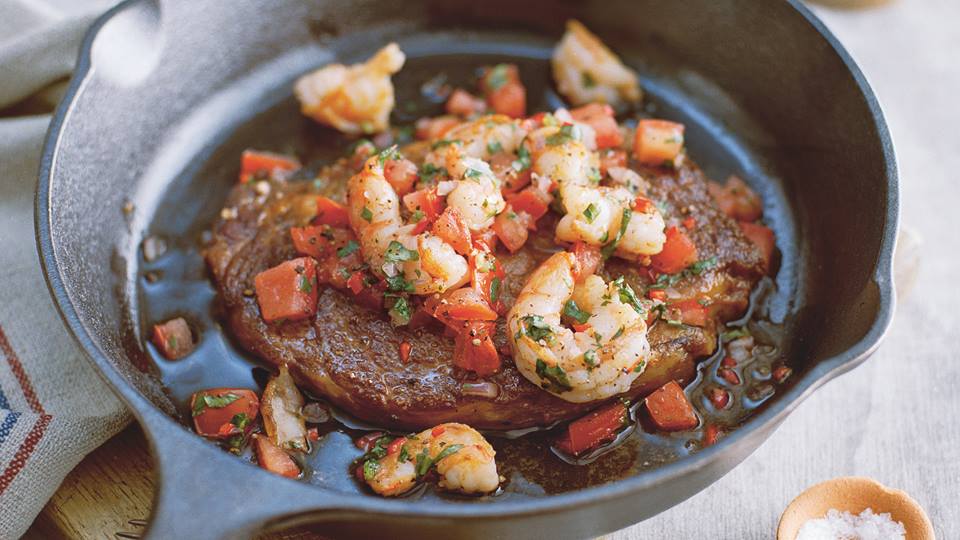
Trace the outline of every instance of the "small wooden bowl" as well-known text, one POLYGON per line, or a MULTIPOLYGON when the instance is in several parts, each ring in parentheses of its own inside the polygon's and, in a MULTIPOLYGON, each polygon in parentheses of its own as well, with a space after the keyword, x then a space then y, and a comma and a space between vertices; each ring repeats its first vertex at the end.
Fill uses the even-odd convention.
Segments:
POLYGON ((935 534, 931 523, 923 508, 904 491, 886 487, 872 479, 864 477, 840 477, 817 484, 807 489, 795 498, 788 506, 781 517, 777 532, 777 540, 794 540, 805 522, 809 520, 824 517, 830 509, 858 514, 870 507, 876 514, 889 513, 892 519, 900 522, 904 525, 907 540, 935 540, 935 534))

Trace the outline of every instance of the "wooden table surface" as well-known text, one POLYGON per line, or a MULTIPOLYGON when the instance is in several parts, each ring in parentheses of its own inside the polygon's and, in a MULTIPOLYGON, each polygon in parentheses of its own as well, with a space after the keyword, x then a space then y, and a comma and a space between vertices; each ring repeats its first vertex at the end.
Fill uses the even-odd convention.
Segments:
MULTIPOLYGON (((941 539, 960 538, 960 434, 955 425, 960 406, 956 385, 960 378, 960 364, 952 338, 960 327, 960 289, 955 285, 959 253, 960 212, 955 211, 960 192, 955 172, 960 169, 960 106, 960 74, 955 57, 960 41, 955 21, 960 20, 960 3, 955 0, 926 0, 922 2, 895 2, 883 8, 858 12, 816 10, 860 62, 884 105, 897 147, 902 183, 902 221, 918 230, 932 250, 924 254, 914 293, 898 307, 896 322, 882 349, 863 367, 835 381, 806 401, 755 454, 725 477, 685 503, 614 536, 618 538, 772 538, 778 514, 803 487, 832 476, 863 474, 911 492, 926 508, 941 539), (712 516, 710 520, 690 519, 694 516, 712 516)), ((153 484, 149 451, 140 429, 134 424, 85 459, 66 479, 27 533, 26 538, 114 538, 114 532, 138 530, 127 521, 149 517, 153 484)), ((270 538, 304 538, 303 534, 282 534, 270 538)))

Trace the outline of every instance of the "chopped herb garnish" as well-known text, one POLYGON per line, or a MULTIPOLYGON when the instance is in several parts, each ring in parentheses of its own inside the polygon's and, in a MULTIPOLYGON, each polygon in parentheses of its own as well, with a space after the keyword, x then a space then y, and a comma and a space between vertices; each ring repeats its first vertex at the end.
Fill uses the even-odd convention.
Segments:
POLYGON ((419 255, 417 251, 411 250, 403 246, 399 241, 392 240, 385 251, 384 260, 388 263, 392 263, 404 261, 414 261, 419 260, 419 255))
POLYGON ((494 277, 490 284, 489 291, 490 300, 494 303, 498 301, 500 293, 501 283, 501 279, 498 277, 494 277))
POLYGON ((424 163, 420 169, 419 176, 421 181, 430 183, 434 181, 435 177, 439 174, 447 172, 444 168, 438 167, 431 163, 424 163))
POLYGON ((693 275, 700 275, 704 271, 712 268, 717 265, 717 257, 711 257, 711 258, 698 261, 688 266, 685 270, 689 272, 693 275))
POLYGON ((474 179, 478 178, 482 176, 481 172, 475 169, 471 168, 467 168, 464 174, 465 177, 474 179))
POLYGON ((512 162, 511 167, 517 172, 521 172, 530 168, 532 164, 530 153, 522 143, 517 151, 518 159, 512 162))
POLYGON ((556 146, 561 145, 574 139, 576 134, 575 133, 573 124, 564 124, 557 133, 552 134, 546 138, 546 144, 550 146, 556 146))
POLYGON ((594 369, 597 365, 597 355, 596 351, 591 349, 584 353, 584 361, 588 368, 588 370, 594 369))
POLYGON ((626 231, 632 215, 632 212, 630 208, 625 208, 623 211, 619 229, 614 239, 602 247, 601 252, 604 259, 608 258, 613 254, 626 231))
POLYGON ((645 311, 643 306, 638 296, 629 284, 625 282, 625 278, 621 276, 613 282, 619 288, 619 298, 622 303, 630 305, 639 313, 644 313, 645 311))
POLYGON ((392 292, 413 292, 414 288, 412 283, 406 280, 402 274, 398 274, 396 275, 387 277, 386 279, 388 286, 388 290, 392 292))
POLYGON ((361 215, 362 218, 368 222, 372 222, 372 219, 373 215, 371 211, 368 207, 365 206, 362 210, 361 215))
POLYGON ((344 258, 358 250, 360 246, 356 241, 350 240, 342 247, 337 250, 337 254, 338 258, 344 258))
POLYGON ((431 144, 431 149, 434 150, 454 144, 458 144, 462 142, 459 140, 442 139, 437 141, 431 144))
POLYGON ((613 340, 618 338, 624 334, 625 329, 622 325, 612 337, 611 340, 613 340))
POLYGON ((536 315, 529 315, 520 319, 525 330, 525 334, 535 341, 546 340, 553 340, 553 331, 549 324, 545 321, 542 316, 536 315))
POLYGON ((492 91, 498 90, 509 82, 509 66, 506 64, 498 64, 489 70, 485 78, 486 86, 492 91))
POLYGON ((559 391, 568 391, 572 389, 571 385, 564 370, 558 366, 548 366, 543 360, 538 358, 536 362, 536 373, 542 379, 547 381, 544 385, 545 390, 552 388, 559 391))
POLYGON ((581 82, 584 88, 592 88, 596 85, 596 81, 593 76, 589 71, 582 71, 581 82))
POLYGON ((305 274, 300 274, 299 279, 298 290, 306 294, 311 294, 313 290, 312 280, 308 279, 305 274))
POLYGON ((380 469, 380 463, 376 460, 371 459, 364 462, 363 467, 363 473, 364 479, 368 481, 372 481, 380 469))
POLYGON ((646 359, 642 359, 633 367, 633 372, 638 373, 643 372, 645 368, 647 363, 646 359))
POLYGON ((415 210, 411 215, 410 221, 413 223, 419 223, 425 216, 424 212, 420 210, 415 210))
POLYGON ((393 145, 381 151, 377 154, 378 163, 382 168, 387 160, 397 160, 402 159, 402 155, 397 151, 397 145, 393 145))
POLYGON ((230 423, 239 429, 244 430, 248 426, 250 422, 250 418, 244 413, 238 413, 233 416, 230 423))
POLYGON ((405 297, 396 297, 394 303, 389 312, 391 318, 396 324, 401 326, 409 323, 412 315, 409 303, 405 297))
POLYGON ((433 462, 429 456, 429 447, 424 447, 420 453, 416 455, 415 466, 416 479, 419 479, 426 475, 430 468, 433 462))
POLYGON ((502 151, 503 147, 499 141, 495 140, 487 143, 486 148, 488 153, 492 155, 492 154, 496 154, 502 151))
POLYGON ((397 460, 400 463, 405 463, 410 460, 407 445, 403 444, 399 452, 397 460))
POLYGON ((732 330, 721 333, 721 338, 723 342, 727 342, 743 337, 751 335, 749 329, 744 326, 732 330))
POLYGON ((196 397, 194 403, 192 411, 192 416, 199 416, 207 408, 224 408, 237 400, 241 397, 233 393, 228 393, 218 396, 203 394, 196 397))
POLYGON ((577 321, 578 323, 583 324, 587 322, 591 315, 590 313, 582 310, 578 307, 574 300, 570 299, 565 304, 563 310, 563 315, 567 316, 577 321))
POLYGON ((590 182, 594 184, 599 184, 602 178, 599 169, 595 167, 590 167, 587 174, 587 177, 590 182))
POLYGON ((586 209, 583 212, 584 217, 586 218, 588 223, 593 223, 599 213, 599 211, 594 203, 590 203, 586 209))

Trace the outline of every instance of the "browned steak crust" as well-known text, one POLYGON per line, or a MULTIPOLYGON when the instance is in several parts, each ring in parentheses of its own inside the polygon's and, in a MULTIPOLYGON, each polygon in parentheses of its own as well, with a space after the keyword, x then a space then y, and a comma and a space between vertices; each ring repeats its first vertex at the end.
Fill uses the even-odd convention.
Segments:
MULTIPOLYGON (((598 403, 569 403, 550 394, 524 379, 507 356, 501 371, 488 379, 500 388, 496 399, 464 395, 461 384, 475 378, 452 364, 453 340, 432 327, 415 330, 392 327, 385 315, 360 306, 345 294, 332 289, 322 290, 315 319, 269 325, 263 321, 253 292, 253 278, 258 273, 296 255, 289 234, 290 226, 303 226, 312 218, 316 193, 339 196, 350 173, 344 160, 320 173, 325 184, 306 182, 272 182, 268 196, 249 185, 237 185, 227 202, 225 216, 214 226, 214 239, 205 256, 217 287, 225 326, 242 347, 271 364, 287 362, 299 384, 359 418, 388 427, 419 429, 445 422, 462 422, 480 429, 503 430, 548 425, 582 415, 598 403), (400 361, 398 346, 404 339, 413 346, 408 362, 400 361)), ((737 225, 718 210, 707 193, 704 174, 692 163, 676 171, 640 170, 651 183, 650 196, 667 211, 668 221, 677 222, 691 215, 698 223, 691 233, 703 260, 716 256, 717 266, 675 284, 672 292, 688 297, 708 297, 717 307, 721 321, 740 315, 746 307, 750 290, 763 273, 759 252, 742 236, 737 225)), ((653 354, 645 372, 635 381, 629 396, 644 395, 673 378, 685 383, 694 376, 696 359, 711 354, 716 346, 716 326, 701 328, 656 322, 648 332, 653 354)), ((553 223, 544 223, 520 253, 497 253, 507 272, 503 297, 509 305, 522 287, 526 275, 555 248, 552 244, 553 223)), ((611 259, 606 266, 607 277, 623 274, 641 292, 649 279, 632 264, 611 259)), ((501 328, 497 344, 506 345, 501 328)))

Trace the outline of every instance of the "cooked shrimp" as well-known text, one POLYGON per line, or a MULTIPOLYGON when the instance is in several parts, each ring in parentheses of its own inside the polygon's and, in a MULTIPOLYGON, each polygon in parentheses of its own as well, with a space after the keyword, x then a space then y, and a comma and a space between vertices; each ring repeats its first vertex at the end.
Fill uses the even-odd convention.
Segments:
POLYGON ((593 102, 607 103, 615 107, 640 102, 642 95, 636 74, 624 65, 619 58, 592 33, 578 21, 571 20, 567 22, 567 31, 555 49, 552 58, 553 77, 561 94, 577 106, 593 102))
POLYGON ((466 156, 488 160, 493 155, 499 152, 515 153, 526 133, 520 126, 520 122, 503 115, 486 115, 458 125, 443 135, 445 141, 458 141, 461 153, 466 156))
POLYGON ((645 369, 650 352, 643 309, 634 292, 621 279, 606 284, 598 275, 587 276, 581 283, 575 283, 576 258, 570 253, 562 252, 553 255, 535 270, 519 295, 507 318, 507 323, 517 369, 530 381, 564 400, 578 403, 608 398, 627 391, 632 383, 645 369), (583 329, 576 332, 561 324, 561 314, 580 316, 585 321, 583 329))
POLYGON ((532 160, 532 174, 548 178, 560 186, 571 184, 582 185, 599 182, 599 157, 586 146, 582 140, 583 132, 579 126, 569 124, 561 126, 544 126, 533 131, 528 135, 526 144, 532 160))
POLYGON ((376 493, 386 496, 397 496, 409 491, 434 466, 440 477, 438 484, 442 489, 469 494, 483 494, 493 492, 499 486, 500 480, 495 461, 495 451, 482 435, 467 425, 455 423, 445 423, 410 437, 392 441, 387 448, 387 454, 378 460, 369 460, 363 464, 365 480, 376 493))
POLYGON ((329 125, 347 134, 372 133, 386 130, 389 124, 389 116, 395 104, 394 90, 390 76, 401 69, 405 61, 405 56, 394 42, 380 50, 365 63, 348 66, 340 64, 331 64, 299 78, 294 87, 294 91, 301 104, 302 113, 321 123, 329 125))
POLYGON ((413 293, 423 295, 441 292, 461 286, 469 279, 468 264, 464 257, 456 253, 453 247, 428 232, 413 235, 414 225, 405 225, 401 217, 398 194, 384 177, 381 156, 373 156, 366 161, 362 170, 348 181, 348 201, 350 224, 358 238, 362 255, 374 271, 389 278, 400 275, 413 287, 413 293))

